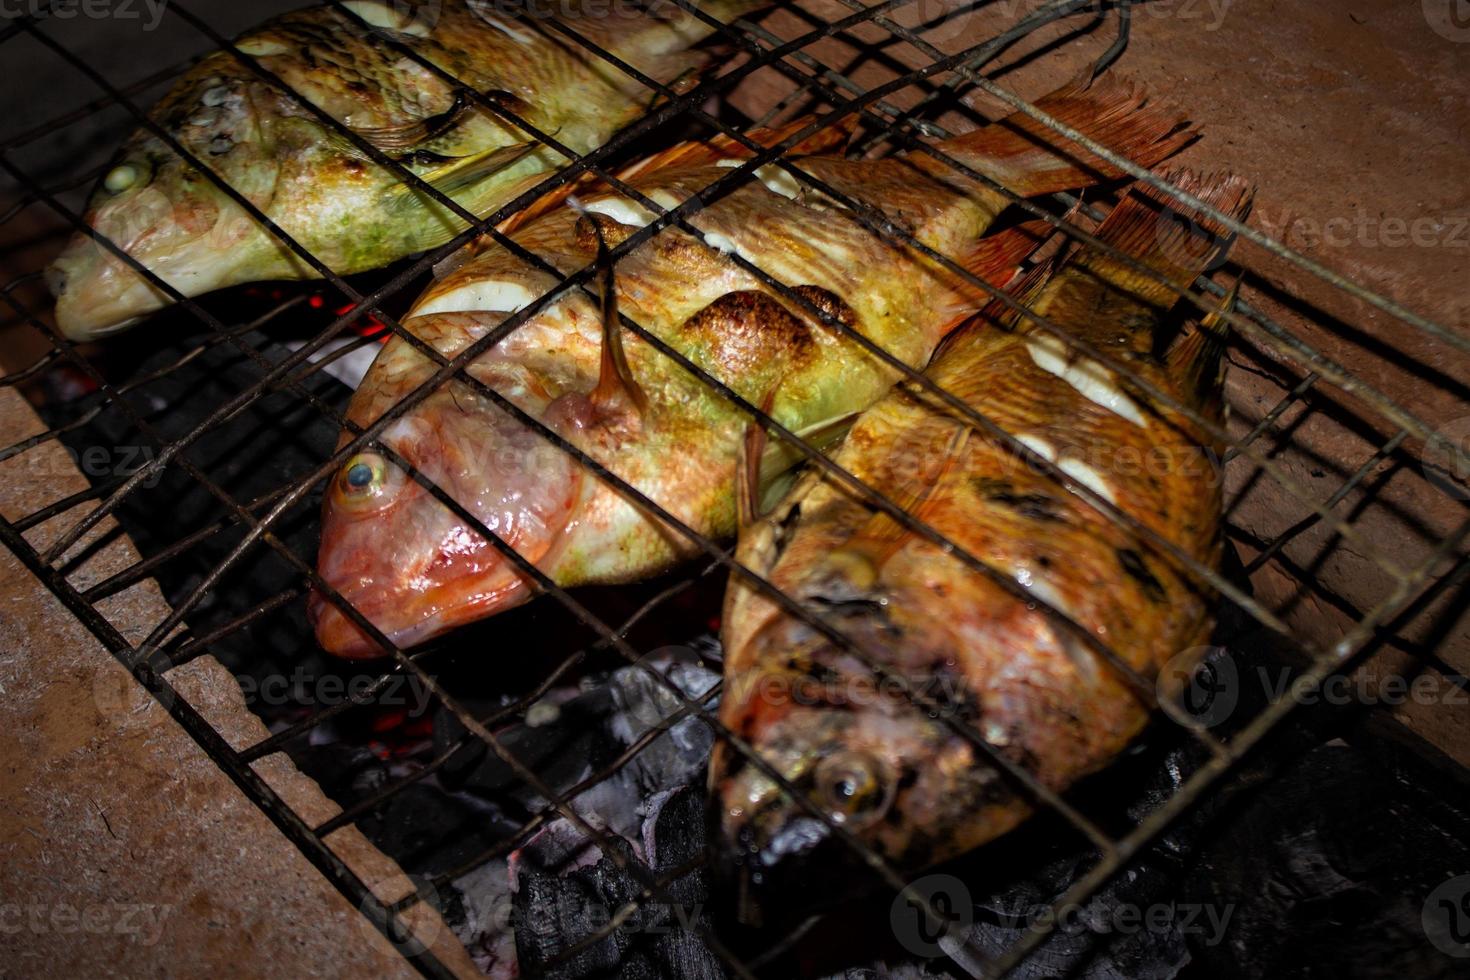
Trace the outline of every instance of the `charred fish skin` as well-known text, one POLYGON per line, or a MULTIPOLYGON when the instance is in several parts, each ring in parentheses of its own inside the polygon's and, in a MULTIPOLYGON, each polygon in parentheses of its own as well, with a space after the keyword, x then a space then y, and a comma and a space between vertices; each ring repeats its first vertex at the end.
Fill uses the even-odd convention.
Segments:
MULTIPOLYGON (((1096 635, 1145 678, 1208 634, 1212 596, 1141 535, 1097 510, 916 386, 900 385, 858 420, 834 461, 1040 601, 1028 602, 820 474, 809 474, 770 515, 743 530, 737 558, 861 645, 863 658, 846 651, 739 580, 732 578, 724 618, 726 688, 720 719, 813 803, 899 869, 916 870, 963 853, 1006 833, 1030 813, 1029 800, 953 727, 912 704, 903 689, 919 693, 973 729, 992 749, 1055 791, 1106 765, 1144 725, 1148 710, 1119 674, 1041 606, 1046 603, 1096 635)), ((1123 385, 1109 368, 1056 346, 1036 322, 995 305, 948 340, 925 373, 1066 474, 1202 563, 1215 564, 1220 549, 1220 484, 1209 437, 1190 419, 1123 385)), ((1176 292, 1104 252, 1084 247, 1057 270, 1041 269, 1018 289, 1024 305, 1071 335, 1119 358, 1168 396, 1210 418, 1220 415, 1219 338, 1206 329, 1187 331, 1160 353, 1176 292)), ((789 868, 847 848, 818 847, 833 835, 762 770, 719 743, 709 778, 726 853, 755 884, 792 880, 789 868), (803 846, 793 847, 792 827, 804 828, 803 846)), ((1229 243, 1221 228, 1201 215, 1181 214, 1150 191, 1134 190, 1094 234, 1181 290, 1222 257, 1229 243)), ((1245 217, 1251 192, 1240 178, 1176 173, 1166 178, 1230 216, 1245 217)))
MULTIPOLYGON (((473 89, 579 153, 593 150, 645 109, 653 93, 597 54, 584 50, 534 16, 517 17, 481 0, 352 0, 342 6, 312 7, 280 16, 235 41, 236 47, 300 96, 472 213, 484 216, 568 161, 467 95, 473 89), (402 52, 402 47, 449 74, 458 86, 402 52)), ((156 125, 339 275, 369 270, 445 243, 466 226, 460 215, 387 169, 226 49, 192 67, 148 114, 156 125)), ((127 141, 89 200, 86 223, 187 297, 252 280, 314 278, 318 275, 203 173, 145 126, 127 141)), ((90 236, 78 233, 48 270, 59 328, 79 342, 120 331, 173 300, 90 236)), ((711 33, 709 26, 673 5, 658 16, 635 13, 631 6, 573 2, 560 8, 579 34, 663 83, 704 64, 707 56, 688 48, 711 33)), ((763 0, 717 0, 703 5, 714 17, 729 20, 765 4, 763 0)))
MULTIPOLYGON (((894 370, 790 297, 781 296, 733 259, 737 253, 907 365, 922 366, 942 336, 972 312, 982 293, 911 247, 875 234, 829 195, 804 186, 778 167, 763 167, 736 189, 691 214, 692 233, 669 227, 617 260, 616 308, 714 378, 816 445, 830 445, 856 413, 880 397, 894 381, 894 370)), ((615 321, 609 334, 597 301, 572 289, 472 362, 468 372, 702 534, 723 538, 735 531, 733 465, 749 417, 719 392, 615 321), (620 337, 630 379, 608 378, 605 338, 620 337), (610 380, 646 399, 620 398, 610 380)), ((658 573, 690 555, 696 546, 462 383, 450 382, 392 425, 384 441, 561 586, 629 582, 658 573)), ((527 581, 466 523, 370 452, 364 462, 402 493, 359 493, 339 479, 325 500, 319 572, 395 643, 416 642, 529 599, 527 581)), ((824 185, 902 222, 920 241, 993 281, 1004 282, 1037 241, 1024 230, 980 238, 1006 202, 1002 194, 920 155, 864 162, 833 156, 803 156, 793 164, 824 185)), ((492 242, 467 250, 464 260, 426 292, 404 323, 417 338, 451 358, 556 284, 556 277, 492 242)), ((1107 165, 1052 146, 1015 119, 955 139, 941 148, 1024 194, 1094 182, 1109 173, 1107 165)), ((1041 105, 1139 159, 1162 160, 1192 136, 1175 112, 1150 104, 1126 85, 1066 86, 1041 105)), ((597 262, 599 240, 615 247, 655 217, 641 202, 603 190, 515 230, 516 241, 567 275, 597 262)), ((381 352, 348 409, 355 423, 369 425, 435 372, 435 364, 397 337, 381 352)), ((632 186, 663 209, 678 206, 729 172, 723 160, 651 171, 632 179, 632 186)), ((318 639, 330 652, 370 656, 377 650, 335 610, 319 605, 318 639)), ((769 482, 798 461, 796 450, 775 442, 761 465, 769 482)))

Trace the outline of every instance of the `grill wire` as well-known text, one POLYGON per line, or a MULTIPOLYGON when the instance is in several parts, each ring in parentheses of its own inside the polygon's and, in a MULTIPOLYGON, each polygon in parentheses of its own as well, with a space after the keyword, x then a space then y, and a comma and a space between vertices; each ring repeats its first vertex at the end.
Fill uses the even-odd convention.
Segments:
MULTIPOLYGON (((387 936, 403 935, 407 909, 472 868, 512 852, 557 815, 572 823, 642 885, 642 893, 562 957, 566 959, 611 933, 689 869, 656 878, 628 862, 570 802, 627 765, 641 749, 684 717, 697 717, 845 842, 895 891, 906 879, 790 785, 709 710, 719 688, 693 699, 624 638, 630 629, 699 578, 731 571, 858 658, 885 682, 963 737, 1040 809, 1055 812, 1095 849, 1096 861, 1052 906, 1053 913, 1085 901, 1233 768, 1330 675, 1350 669, 1372 652, 1378 630, 1464 576, 1467 519, 1441 539, 1422 563, 1402 568, 1336 508, 1411 437, 1456 459, 1458 450, 1425 421, 1247 303, 1238 300, 1225 316, 1235 332, 1309 373, 1243 437, 1234 437, 1175 402, 1106 352, 1092 348, 911 238, 878 211, 847 197, 784 160, 786 150, 827 124, 855 115, 860 125, 859 149, 888 146, 927 154, 990 186, 1070 238, 1105 248, 1073 216, 1100 217, 1101 211, 1059 194, 1050 208, 1022 200, 930 145, 947 131, 922 117, 926 109, 969 87, 1009 104, 1191 208, 1199 208, 1278 258, 1440 341, 1470 351, 1468 339, 1330 271, 1252 228, 1239 224, 1047 116, 982 74, 985 67, 1042 28, 1083 13, 1112 17, 1118 36, 1095 70, 1116 59, 1128 37, 1130 4, 1067 0, 1039 5, 1007 31, 949 55, 924 40, 923 30, 987 3, 951 9, 914 30, 888 17, 919 0, 838 0, 850 13, 830 22, 793 7, 809 29, 788 41, 746 20, 723 26, 689 0, 675 0, 746 56, 745 62, 680 94, 647 77, 555 19, 537 22, 639 81, 659 100, 646 116, 595 151, 581 155, 384 34, 387 44, 447 81, 481 108, 565 157, 566 166, 488 217, 471 214, 304 98, 179 2, 170 11, 379 164, 467 221, 467 229, 364 295, 296 242, 149 119, 133 97, 191 66, 192 59, 119 88, 43 29, 39 15, 22 16, 0 33, 0 45, 29 34, 97 86, 99 99, 0 143, 0 165, 27 195, 0 219, 1 226, 33 204, 48 208, 171 295, 212 334, 174 363, 119 387, 14 293, 40 273, 22 274, 2 288, 8 308, 48 339, 52 349, 0 383, 16 387, 65 362, 94 382, 103 402, 82 418, 0 450, 4 460, 61 437, 111 406, 155 442, 153 459, 131 476, 102 482, 0 527, 2 540, 140 681, 291 841, 387 936), (1326 648, 1301 635, 1225 576, 1191 558, 1021 444, 975 408, 949 394, 736 253, 729 257, 788 302, 869 351, 1096 510, 1140 537, 1153 554, 1223 595, 1269 630, 1291 638, 1312 659, 1290 689, 1224 742, 1197 721, 1165 713, 1209 752, 1206 760, 1169 799, 1121 836, 1111 834, 993 748, 979 731, 881 667, 877 656, 737 562, 730 548, 695 531, 464 370, 468 364, 572 289, 596 295, 595 265, 565 276, 495 228, 551 190, 591 173, 659 217, 611 250, 614 260, 671 226, 691 231, 688 219, 769 164, 842 205, 874 234, 925 253, 1158 401, 1192 417, 1229 445, 1224 462, 1242 457, 1277 481, 1307 515, 1352 543, 1389 575, 1391 586, 1343 637, 1326 648), (594 634, 598 642, 556 665, 538 686, 488 718, 478 717, 424 666, 437 643, 409 652, 397 649, 271 530, 364 446, 385 454, 594 634), (198 302, 179 295, 114 244, 97 236, 58 196, 97 177, 95 171, 49 188, 12 160, 15 150, 111 106, 121 108, 217 184, 350 304, 309 342, 280 362, 269 360, 246 339, 252 331, 299 308, 299 295, 245 324, 227 324, 198 302), (377 438, 384 428, 449 380, 467 385, 696 546, 708 559, 623 622, 611 625, 547 577, 377 438), (388 654, 392 664, 369 688, 238 751, 227 744, 165 674, 317 589, 388 654), (515 833, 395 903, 384 904, 324 841, 443 766, 457 750, 478 739, 549 803, 515 833), (345 712, 372 703, 396 677, 412 677, 467 733, 413 774, 391 782, 314 827, 295 814, 252 768, 252 764, 345 712), (613 650, 670 692, 682 706, 608 765, 564 790, 548 785, 497 738, 493 728, 516 717, 594 651, 613 650), (463 245, 481 234, 558 279, 557 285, 450 360, 406 330, 383 305, 463 245), (352 439, 310 472, 253 500, 239 501, 184 451, 274 392, 287 393, 351 433, 352 439), (164 467, 176 467, 217 500, 226 514, 87 589, 69 582, 66 556, 100 521, 140 494, 164 467), (1276 422, 1323 383, 1370 407, 1397 430, 1325 501, 1256 445, 1276 422), (319 357, 367 315, 437 364, 435 375, 366 429, 350 423, 304 384, 370 336, 319 357), (616 178, 607 163, 655 128, 678 118, 731 138, 755 153, 680 207, 668 211, 616 178), (182 438, 165 439, 128 398, 211 347, 234 347, 260 369, 258 381, 218 407, 182 438), (97 607, 101 603, 228 529, 245 531, 225 559, 139 643, 130 643, 97 607), (805 99, 824 108, 812 124, 775 147, 762 147, 703 106, 760 70, 774 70, 793 82, 796 91, 767 113, 771 119, 805 99), (299 584, 199 636, 180 629, 220 579, 264 546, 297 572, 299 584), (805 49, 863 26, 878 28, 928 61, 870 90, 818 61, 805 49), (98 504, 40 553, 22 536, 26 531, 90 501, 98 504), (900 90, 944 77, 916 106, 902 110, 887 100, 900 90)), ((826 458, 624 314, 622 324, 869 503, 1045 612, 1118 673, 1150 709, 1158 707, 1154 688, 1090 630, 954 544, 826 458)), ((1052 914, 997 958, 972 948, 952 955, 992 976, 1009 972, 1042 943, 1061 916, 1052 914)), ((1202 313, 1216 310, 1225 289, 1203 277, 1179 296, 1202 313)), ((752 977, 754 968, 705 929, 702 937, 736 975, 752 977)), ((452 975, 430 949, 403 950, 425 976, 452 975)), ((1291 529, 1265 545, 1246 572, 1260 568, 1286 545, 1291 529)), ((338 0, 328 1, 344 18, 374 29, 338 0)), ((1109 248, 1120 261, 1156 279, 1145 267, 1109 248)), ((797 937, 776 941, 762 963, 797 937)))

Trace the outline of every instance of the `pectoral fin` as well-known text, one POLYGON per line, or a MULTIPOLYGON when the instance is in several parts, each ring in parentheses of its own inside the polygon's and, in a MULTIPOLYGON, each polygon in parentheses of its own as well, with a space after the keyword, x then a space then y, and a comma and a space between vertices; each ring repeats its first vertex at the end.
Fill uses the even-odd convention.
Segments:
MULTIPOLYGON (((945 425, 950 431, 938 462, 913 478, 898 484, 889 494, 889 501, 916 521, 927 521, 927 511, 935 501, 935 493, 964 451, 973 431, 968 425, 952 422, 945 425)), ((849 543, 849 547, 859 540, 867 543, 874 567, 881 567, 902 545, 913 532, 887 513, 880 511, 875 513, 849 543)), ((920 447, 908 445, 902 450, 909 455, 920 452, 920 447)))
MULTIPOLYGON (((762 466, 768 434, 758 420, 751 419, 737 449, 736 476, 736 500, 739 529, 743 532, 765 513, 762 496, 762 466)), ((766 394, 760 410, 768 416, 774 403, 775 388, 766 394)))
MULTIPOLYGON (((807 455, 785 439, 771 440, 762 426, 752 420, 738 450, 737 477, 737 506, 742 528, 770 511, 789 490, 796 480, 799 462, 807 455)), ((852 412, 824 420, 794 431, 794 435, 815 450, 825 454, 839 443, 861 413, 852 412)), ((775 394, 774 388, 766 398, 761 410, 770 416, 775 394)))
POLYGON ((597 239, 597 261, 602 281, 601 311, 602 323, 602 344, 599 382, 589 397, 594 406, 605 409, 624 399, 631 402, 641 416, 648 407, 647 397, 633 376, 622 343, 622 330, 618 310, 614 264, 599 219, 602 216, 587 214, 597 239))
MULTIPOLYGON (((420 175, 422 180, 471 211, 478 211, 482 204, 480 191, 489 180, 516 164, 541 147, 539 143, 533 141, 513 144, 470 156, 452 160, 442 166, 420 175)), ((389 191, 387 206, 390 211, 406 213, 418 208, 438 205, 429 195, 413 186, 400 183, 389 191)))

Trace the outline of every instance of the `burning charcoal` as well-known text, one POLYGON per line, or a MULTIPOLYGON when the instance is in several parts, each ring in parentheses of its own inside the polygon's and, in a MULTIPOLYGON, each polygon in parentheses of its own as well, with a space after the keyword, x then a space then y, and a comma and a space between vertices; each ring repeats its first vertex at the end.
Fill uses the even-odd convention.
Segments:
MULTIPOLYGON (((630 666, 614 671, 609 687, 618 712, 611 718, 611 733, 626 745, 630 745, 666 719, 682 711, 684 706, 663 682, 650 675, 650 670, 662 674, 692 700, 700 697, 720 681, 719 675, 701 664, 691 652, 674 648, 666 655, 655 654, 645 659, 644 666, 630 666)), ((690 716, 682 719, 638 753, 629 766, 645 795, 693 782, 705 770, 713 744, 713 732, 701 718, 690 716)))
POLYGON ((644 900, 617 930, 571 956, 566 955, 639 896, 647 879, 664 878, 699 858, 704 848, 703 800, 698 792, 686 788, 660 797, 644 827, 645 851, 660 855, 652 869, 639 860, 631 845, 615 837, 608 844, 640 873, 626 872, 605 856, 590 866, 583 864, 561 874, 520 866, 515 901, 517 949, 523 974, 566 980, 591 977, 620 977, 712 980, 725 977, 718 957, 706 946, 697 930, 710 926, 705 913, 709 885, 701 867, 669 881, 658 900, 644 900))
POLYGON ((514 938, 511 926, 513 915, 513 897, 511 891, 511 877, 507 862, 495 860, 472 869, 441 890, 441 894, 450 893, 463 916, 457 918, 446 915, 446 921, 481 971, 494 980, 510 980, 518 975, 514 938))
MULTIPOLYGON (((517 723, 495 731, 496 738, 512 756, 550 785, 570 785, 587 775, 604 750, 605 737, 600 734, 612 703, 605 687, 581 694, 568 687, 554 723, 535 726, 517 723)), ((440 777, 448 785, 497 799, 509 794, 518 795, 530 806, 529 791, 512 767, 493 752, 482 740, 474 738, 445 765, 440 777)), ((465 735, 466 729, 454 715, 442 712, 435 725, 435 749, 442 752, 465 735)))
POLYGON ((893 966, 886 965, 871 967, 853 968, 823 979, 825 980, 945 980, 953 974, 946 972, 931 972, 924 964, 900 964, 893 966))
POLYGON ((1199 869, 1190 878, 1194 900, 1234 910, 1227 944, 1192 944, 1207 967, 1221 974, 1290 978, 1329 977, 1463 977, 1464 960, 1453 960, 1430 945, 1421 921, 1427 896, 1456 871, 1470 870, 1470 817, 1447 802, 1445 781, 1403 780, 1350 746, 1329 743, 1307 754, 1255 797, 1203 851, 1199 869))
POLYGON ((420 781, 393 795, 377 811, 362 818, 357 825, 389 853, 401 855, 404 863, 422 874, 436 874, 455 866, 490 847, 513 828, 486 812, 483 806, 450 795, 427 781, 420 781))

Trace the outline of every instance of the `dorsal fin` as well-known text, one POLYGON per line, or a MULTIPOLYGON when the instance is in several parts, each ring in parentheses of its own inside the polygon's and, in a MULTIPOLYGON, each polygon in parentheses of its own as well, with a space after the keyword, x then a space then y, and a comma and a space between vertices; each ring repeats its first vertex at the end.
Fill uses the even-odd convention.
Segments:
MULTIPOLYGON (((623 348, 621 324, 618 312, 614 263, 600 223, 602 216, 583 212, 592 226, 597 242, 596 260, 602 282, 601 298, 602 346, 599 379, 588 400, 599 409, 609 407, 623 398, 628 398, 640 414, 647 410, 647 397, 633 376, 623 348)), ((578 206, 573 198, 573 207, 578 206)))
MULTIPOLYGON (((1222 263, 1235 235, 1215 220, 1160 190, 1140 182, 1132 187, 1094 233, 1108 250, 1087 246, 1078 253, 1075 263, 1140 300, 1163 310, 1172 307, 1178 299, 1176 290, 1189 287, 1198 275, 1222 263), (1144 275, 1114 258, 1119 251, 1152 271, 1166 283, 1144 275)), ((1253 189, 1245 179, 1231 174, 1206 175, 1180 170, 1169 172, 1157 171, 1154 175, 1240 221, 1250 212, 1253 189)))
MULTIPOLYGON (((451 161, 436 169, 420 175, 423 180, 445 195, 454 199, 471 212, 483 208, 472 189, 516 164, 542 146, 535 141, 512 144, 451 161)), ((413 185, 400 182, 386 193, 386 206, 391 211, 402 211, 425 206, 443 209, 441 204, 413 185)), ((461 223, 456 215, 449 219, 461 223)))
MULTIPOLYGON (((976 171, 987 174, 1013 191, 1027 197, 1090 185, 1123 176, 1122 170, 1069 140, 1019 109, 996 123, 939 143, 938 148, 976 171)), ((1179 112, 1147 97, 1137 88, 1109 75, 1090 83, 1084 76, 1037 100, 1032 106, 1142 167, 1155 166, 1192 141, 1198 135, 1179 112)), ((945 163, 917 151, 909 156, 921 168, 940 174, 951 173, 945 163)))
MULTIPOLYGON (((968 251, 957 257, 958 263, 975 277, 997 288, 1009 288, 1023 262, 1051 237, 1051 223, 1038 219, 995 234, 978 239, 968 251)), ((995 300, 989 294, 968 282, 955 278, 950 295, 941 301, 940 311, 946 318, 946 329, 955 327, 972 318, 977 311, 988 308, 995 300)))
MULTIPOLYGON (((643 175, 674 167, 694 167, 710 165, 724 159, 744 159, 753 155, 747 147, 728 136, 718 135, 707 139, 686 141, 630 163, 615 172, 614 176, 625 182, 643 175)), ((560 206, 572 196, 591 197, 612 190, 595 174, 585 174, 578 179, 551 191, 500 225, 499 230, 507 233, 560 206)), ((791 157, 838 152, 848 143, 856 125, 856 117, 850 117, 819 130, 787 150, 784 157, 791 157)), ((746 137, 763 147, 775 146, 809 126, 815 117, 805 116, 778 127, 761 127, 748 133, 746 137)))
MULTIPOLYGON (((973 312, 956 328, 944 337, 931 356, 930 365, 937 363, 943 354, 969 337, 973 337, 976 331, 998 329, 1004 327, 1023 329, 1026 318, 1002 298, 992 298, 977 312, 973 312)), ((1059 265, 1058 259, 1054 257, 1033 267, 1009 283, 1004 290, 1013 302, 1029 309, 1041 290, 1056 272, 1059 265)))

